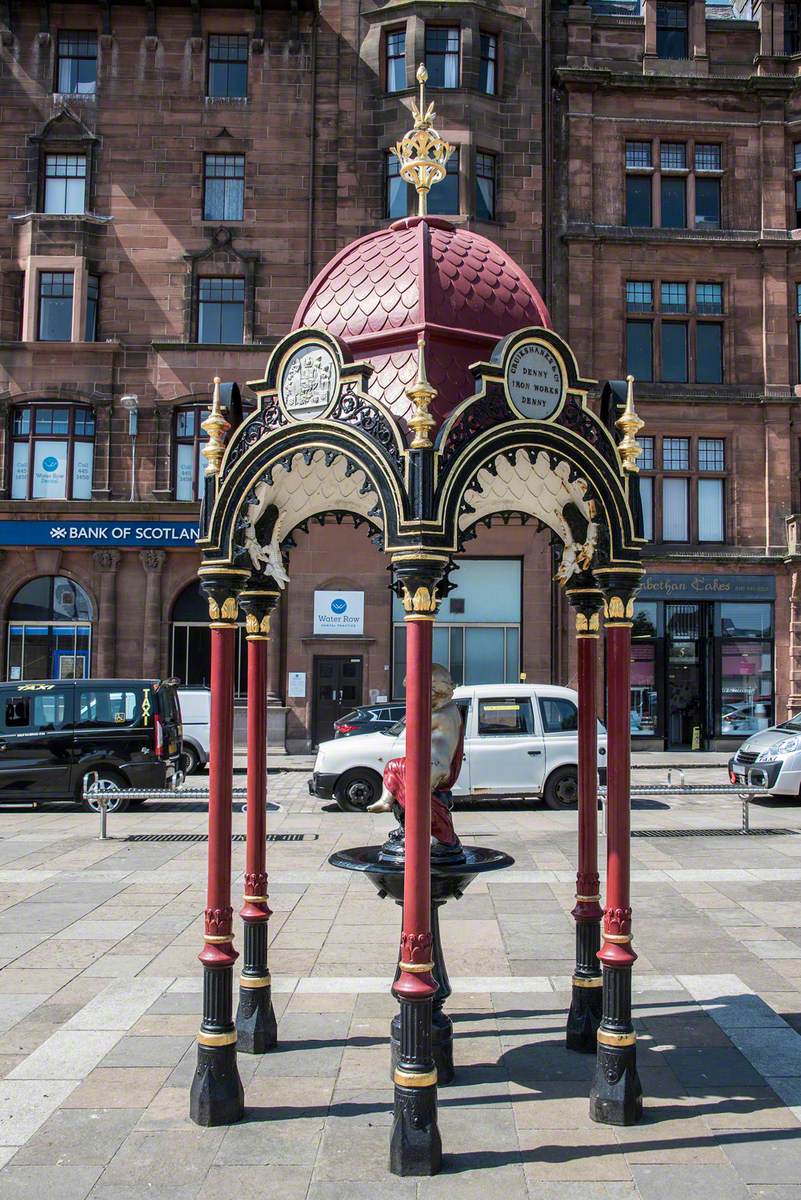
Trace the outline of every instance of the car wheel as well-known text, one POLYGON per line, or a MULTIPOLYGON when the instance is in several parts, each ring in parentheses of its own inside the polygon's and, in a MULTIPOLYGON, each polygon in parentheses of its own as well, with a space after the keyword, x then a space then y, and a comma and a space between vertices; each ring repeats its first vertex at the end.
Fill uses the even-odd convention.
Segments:
MULTIPOLYGON (((108 813, 120 813, 126 811, 129 806, 129 798, 118 794, 126 785, 126 781, 116 772, 108 768, 100 768, 97 772, 97 789, 107 794, 106 808, 108 813)), ((78 792, 78 802, 85 811, 99 813, 100 806, 96 798, 85 799, 83 795, 84 784, 95 772, 86 772, 80 782, 78 792)))
POLYGON ((200 767, 200 759, 197 751, 192 745, 186 745, 182 752, 181 761, 185 776, 188 776, 198 771, 200 767))
POLYGON ((341 810, 347 812, 364 812, 368 806, 375 802, 380 795, 382 783, 381 778, 376 771, 365 768, 358 768, 346 772, 338 781, 334 791, 334 797, 341 810))
POLYGON ((578 791, 577 770, 572 767, 564 767, 556 770, 549 777, 544 788, 544 799, 547 806, 554 810, 563 810, 577 807, 578 797, 578 791))

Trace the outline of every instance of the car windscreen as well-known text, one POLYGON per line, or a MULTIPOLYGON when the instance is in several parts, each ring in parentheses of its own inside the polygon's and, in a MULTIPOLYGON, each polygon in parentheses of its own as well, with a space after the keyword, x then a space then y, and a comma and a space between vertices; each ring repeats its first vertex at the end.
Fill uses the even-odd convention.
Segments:
POLYGON ((786 729, 795 732, 801 731, 801 713, 776 726, 778 728, 784 730, 786 729))

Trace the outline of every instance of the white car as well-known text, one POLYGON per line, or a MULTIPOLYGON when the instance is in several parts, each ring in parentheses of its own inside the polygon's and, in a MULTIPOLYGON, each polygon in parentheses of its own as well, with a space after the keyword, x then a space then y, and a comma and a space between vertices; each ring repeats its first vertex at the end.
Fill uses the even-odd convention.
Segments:
MULTIPOLYGON (((465 722, 464 762, 452 793, 454 797, 541 798, 554 810, 575 807, 577 799, 577 693, 563 686, 520 684, 462 686, 455 689, 454 700, 463 710, 465 722)), ((386 762, 403 754, 403 721, 386 730, 323 742, 319 747, 309 789, 312 795, 325 800, 334 799, 344 811, 363 811, 379 797, 386 762)), ((598 761, 601 781, 605 783, 606 733, 599 721, 598 738, 598 761)))
POLYGON ((181 714, 182 730, 182 764, 186 776, 198 771, 208 764, 210 736, 210 689, 202 686, 178 687, 178 695, 181 714))
POLYGON ((796 798, 801 797, 801 715, 796 715, 780 725, 755 732, 743 744, 729 762, 729 777, 732 784, 742 784, 763 789, 766 793, 796 798))

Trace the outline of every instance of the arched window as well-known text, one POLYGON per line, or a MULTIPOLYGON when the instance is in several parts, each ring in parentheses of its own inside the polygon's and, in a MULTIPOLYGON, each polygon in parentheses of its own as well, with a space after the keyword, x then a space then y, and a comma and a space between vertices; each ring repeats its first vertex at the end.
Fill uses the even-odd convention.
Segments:
POLYGON ((29 581, 14 596, 8 609, 8 634, 7 677, 11 680, 63 679, 88 677, 91 672, 91 625, 94 615, 90 598, 82 587, 70 579, 60 576, 42 576, 29 581))
POLYGON ((12 499, 91 499, 92 490, 95 419, 94 410, 86 405, 64 404, 42 401, 14 407, 11 414, 11 467, 10 494, 12 499))
POLYGON ((174 420, 174 496, 176 500, 190 501, 199 499, 199 482, 202 478, 205 462, 200 453, 202 445, 208 440, 208 436, 200 426, 210 410, 207 405, 185 405, 175 409, 174 420))
MULTIPOLYGON (((208 600, 201 591, 199 581, 187 586, 178 596, 173 606, 171 625, 171 645, 170 674, 187 686, 210 686, 210 642, 208 600)), ((247 644, 243 619, 237 629, 237 651, 235 677, 235 694, 239 699, 247 695, 247 644)))

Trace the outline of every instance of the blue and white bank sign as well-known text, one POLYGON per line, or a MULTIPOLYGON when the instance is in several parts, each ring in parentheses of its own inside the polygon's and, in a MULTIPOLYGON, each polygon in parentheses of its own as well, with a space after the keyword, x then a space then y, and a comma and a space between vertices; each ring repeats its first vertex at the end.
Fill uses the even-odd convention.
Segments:
MULTIPOLYGON (((131 521, 108 522, 86 521, 0 520, 0 546, 41 546, 56 545, 64 547, 75 546, 98 547, 106 546, 129 547, 142 547, 153 546, 183 548, 192 547, 198 538, 198 527, 196 522, 162 521, 131 521)), ((46 459, 41 464, 47 470, 46 459)))
POLYGON ((313 634, 318 635, 359 635, 363 634, 364 618, 364 593, 349 591, 314 591, 314 617, 313 634))

